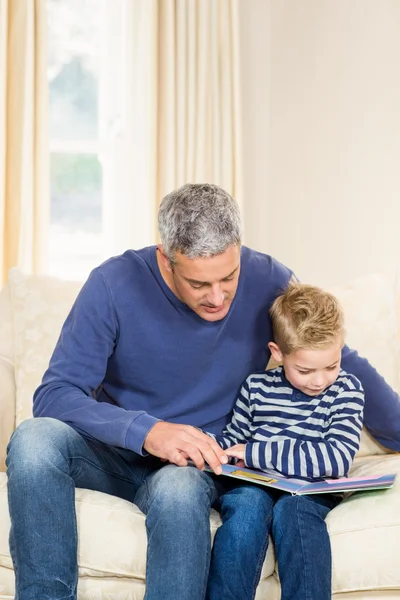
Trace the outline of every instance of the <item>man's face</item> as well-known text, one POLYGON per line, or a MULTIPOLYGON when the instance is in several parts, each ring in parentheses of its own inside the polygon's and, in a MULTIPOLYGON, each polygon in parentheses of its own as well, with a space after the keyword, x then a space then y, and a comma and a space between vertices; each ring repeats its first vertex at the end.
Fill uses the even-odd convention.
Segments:
POLYGON ((166 279, 167 283, 178 298, 188 306, 203 319, 211 322, 223 319, 228 312, 237 289, 240 269, 240 246, 230 246, 226 251, 219 255, 205 258, 189 259, 178 251, 175 256, 175 262, 172 269, 168 261, 160 248, 163 267, 167 270, 166 279))

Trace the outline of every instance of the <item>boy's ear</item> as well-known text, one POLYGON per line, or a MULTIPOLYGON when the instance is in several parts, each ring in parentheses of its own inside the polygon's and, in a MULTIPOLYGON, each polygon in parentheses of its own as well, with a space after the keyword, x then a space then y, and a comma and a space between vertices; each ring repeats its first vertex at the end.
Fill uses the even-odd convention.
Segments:
POLYGON ((269 349, 270 349, 273 360, 278 363, 281 363, 283 359, 283 356, 277 344, 273 342, 269 342, 268 345, 269 349))

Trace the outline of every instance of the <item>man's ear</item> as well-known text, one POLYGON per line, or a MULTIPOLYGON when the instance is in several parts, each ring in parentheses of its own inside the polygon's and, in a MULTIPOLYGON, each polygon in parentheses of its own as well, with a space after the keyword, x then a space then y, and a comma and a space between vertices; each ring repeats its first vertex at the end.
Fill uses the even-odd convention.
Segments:
POLYGON ((173 272, 173 268, 172 268, 169 260, 165 254, 163 250, 162 244, 158 244, 157 248, 162 262, 163 267, 169 272, 171 273, 173 272))
POLYGON ((283 359, 283 356, 277 344, 273 342, 269 342, 268 345, 269 349, 270 349, 273 360, 278 363, 281 363, 283 359))

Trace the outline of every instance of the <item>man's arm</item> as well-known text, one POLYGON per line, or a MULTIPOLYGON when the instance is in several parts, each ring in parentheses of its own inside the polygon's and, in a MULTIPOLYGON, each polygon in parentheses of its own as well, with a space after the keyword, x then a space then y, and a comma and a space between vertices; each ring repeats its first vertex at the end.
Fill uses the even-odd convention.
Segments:
POLYGON ((113 352, 118 335, 118 323, 110 291, 99 269, 95 269, 81 290, 63 326, 60 336, 41 384, 34 394, 33 413, 35 417, 53 417, 65 422, 81 433, 111 445, 131 449, 141 454, 144 439, 149 431, 158 420, 143 411, 127 410, 109 403, 96 401, 95 392, 104 379, 108 361, 113 352))
POLYGON ((400 451, 400 399, 398 394, 388 385, 384 379, 370 364, 367 359, 360 357, 357 352, 345 346, 342 352, 342 368, 346 371, 353 374, 360 380, 364 390, 365 396, 364 423, 371 434, 377 441, 388 448, 396 451, 400 451))
POLYGON ((128 449, 142 455, 149 453, 182 466, 187 464, 186 456, 190 457, 199 468, 203 468, 205 459, 216 472, 220 472, 220 463, 226 461, 226 456, 216 442, 190 425, 180 425, 163 422, 142 410, 130 410, 105 402, 98 402, 94 397, 97 389, 104 379, 108 362, 118 338, 118 324, 111 293, 99 269, 95 269, 82 289, 62 329, 61 334, 41 384, 34 394, 33 413, 35 417, 53 417, 65 422, 81 433, 110 445, 128 449))

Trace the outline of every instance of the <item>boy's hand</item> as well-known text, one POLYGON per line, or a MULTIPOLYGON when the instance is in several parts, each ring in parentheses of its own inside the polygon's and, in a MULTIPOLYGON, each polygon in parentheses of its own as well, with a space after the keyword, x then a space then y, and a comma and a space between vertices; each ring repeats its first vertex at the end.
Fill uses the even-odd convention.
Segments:
MULTIPOLYGON (((235 445, 225 450, 225 454, 228 456, 234 457, 241 460, 243 462, 245 458, 245 452, 246 444, 235 444, 235 445)), ((244 467, 244 462, 243 463, 242 467, 243 465, 244 467)))

